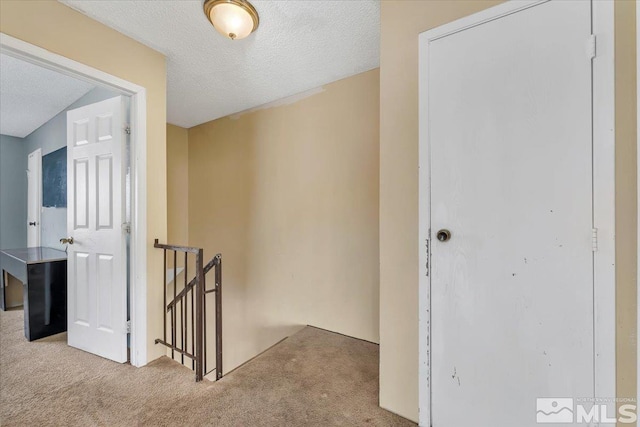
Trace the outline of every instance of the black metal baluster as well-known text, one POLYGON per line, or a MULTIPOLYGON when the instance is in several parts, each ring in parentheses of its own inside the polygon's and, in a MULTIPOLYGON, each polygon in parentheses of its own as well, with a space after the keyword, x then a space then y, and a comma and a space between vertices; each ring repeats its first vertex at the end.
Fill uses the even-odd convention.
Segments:
POLYGON ((218 380, 222 378, 222 259, 220 254, 216 255, 218 262, 215 271, 215 305, 216 327, 216 379, 218 380))
MULTIPOLYGON (((186 309, 187 303, 185 298, 186 294, 181 297, 181 303, 183 319, 182 340, 183 345, 182 348, 185 352, 187 349, 187 316, 186 309)), ((187 275, 187 252, 185 252, 184 273, 184 288, 186 292, 188 282, 187 275)), ((182 359, 182 364, 184 364, 184 353, 182 359)))
MULTIPOLYGON (((173 284, 173 302, 174 304, 172 308, 173 327, 172 328, 172 345, 175 349, 176 345, 177 333, 176 326, 177 328, 176 307, 175 303, 177 290, 176 291, 177 281, 177 267, 176 269, 177 261, 177 252, 175 249, 173 252, 174 257, 173 262, 173 271, 174 275, 173 284)), ((172 348, 172 359, 174 359, 174 352, 172 348)))
POLYGON ((170 315, 171 317, 171 329, 172 349, 171 356, 172 354, 172 359, 174 358, 175 338, 174 339, 175 333, 175 326, 174 311, 174 307, 176 306, 172 306, 170 315))
POLYGON ((196 258, 196 269, 197 267, 196 275, 197 278, 196 283, 196 299, 197 303, 196 320, 196 340, 197 338, 196 347, 196 382, 201 381, 203 377, 203 358, 202 360, 203 352, 203 308, 204 294, 203 290, 204 282, 203 259, 203 250, 199 248, 196 258))
POLYGON ((163 250, 164 257, 163 279, 163 286, 162 284, 163 293, 163 339, 165 343, 167 340, 166 321, 167 323, 166 314, 166 309, 167 305, 166 298, 166 294, 167 288, 166 290, 167 268, 166 249, 163 250))
POLYGON ((204 355, 203 354, 204 364, 204 371, 206 376, 207 370, 207 340, 206 338, 207 334, 206 329, 207 331, 206 311, 207 313, 206 306, 207 297, 206 288, 206 277, 203 276, 203 288, 206 292, 203 292, 203 319, 204 351, 203 349, 204 355))
MULTIPOLYGON (((191 296, 191 354, 195 356, 195 340, 194 342, 195 334, 194 311, 194 294, 193 289, 192 287, 190 292, 191 296)), ((196 360, 192 359, 192 370, 195 370, 195 361, 196 360)), ((185 265, 185 277, 187 277, 187 271, 186 262, 185 265)))

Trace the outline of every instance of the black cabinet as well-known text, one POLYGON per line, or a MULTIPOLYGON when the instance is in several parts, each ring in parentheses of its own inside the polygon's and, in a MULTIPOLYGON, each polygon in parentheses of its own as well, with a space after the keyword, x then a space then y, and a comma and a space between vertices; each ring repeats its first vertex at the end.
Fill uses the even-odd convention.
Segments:
POLYGON ((5 250, 0 251, 0 268, 2 274, 0 278, 0 308, 6 311, 5 292, 6 287, 5 278, 7 273, 15 277, 23 283, 24 325, 25 337, 30 341, 66 331, 67 327, 67 266, 66 253, 55 249, 40 247, 36 248, 5 250))

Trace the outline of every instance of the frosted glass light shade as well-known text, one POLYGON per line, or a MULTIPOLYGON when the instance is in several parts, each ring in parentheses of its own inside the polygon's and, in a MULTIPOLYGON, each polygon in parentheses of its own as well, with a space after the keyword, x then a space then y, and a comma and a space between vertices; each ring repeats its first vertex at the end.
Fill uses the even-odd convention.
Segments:
POLYGON ((205 14, 219 33, 233 40, 245 38, 253 32, 258 27, 259 21, 258 15, 254 7, 246 1, 242 0, 207 0, 204 5, 205 14))

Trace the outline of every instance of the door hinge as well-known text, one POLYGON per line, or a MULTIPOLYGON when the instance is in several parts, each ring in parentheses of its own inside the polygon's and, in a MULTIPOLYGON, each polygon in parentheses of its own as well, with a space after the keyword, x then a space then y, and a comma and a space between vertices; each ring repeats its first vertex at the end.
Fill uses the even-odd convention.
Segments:
POLYGON ((596 228, 592 228, 592 251, 594 252, 598 250, 598 229, 596 228))
POLYGON ((131 127, 128 125, 127 125, 124 130, 126 131, 124 132, 128 135, 132 134, 131 133, 131 127))
POLYGON ((588 39, 587 42, 587 51, 588 59, 592 59, 596 57, 596 36, 593 34, 591 34, 588 39))
POLYGON ((131 224, 127 222, 122 224, 122 230, 126 232, 127 234, 131 234, 131 224))
MULTIPOLYGON (((430 237, 426 238, 426 264, 425 262, 426 277, 429 277, 430 273, 430 237)), ((430 236, 430 229, 429 228, 428 235, 429 236, 430 236)))
POLYGON ((126 322, 126 333, 129 334, 131 333, 131 322, 132 321, 128 320, 126 322))

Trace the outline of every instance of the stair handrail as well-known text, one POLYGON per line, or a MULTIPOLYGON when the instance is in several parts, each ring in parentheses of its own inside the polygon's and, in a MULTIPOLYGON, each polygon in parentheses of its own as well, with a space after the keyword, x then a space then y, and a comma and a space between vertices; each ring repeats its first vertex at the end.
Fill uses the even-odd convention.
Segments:
POLYGON ((190 358, 192 362, 192 367, 195 371, 196 382, 201 381, 207 373, 206 342, 206 294, 215 292, 215 330, 216 352, 216 379, 222 379, 222 257, 219 253, 205 266, 203 266, 203 248, 165 244, 160 244, 156 238, 153 247, 164 250, 164 268, 163 297, 165 310, 163 317, 163 339, 156 339, 154 343, 163 345, 171 349, 173 359, 175 351, 179 353, 184 365, 184 357, 190 358), (167 305, 167 251, 173 251, 174 258, 173 300, 167 305), (185 263, 184 270, 185 284, 180 293, 176 295, 177 281, 177 252, 185 253, 185 263), (187 317, 188 301, 185 297, 192 291, 191 302, 191 341, 192 351, 188 352, 187 323, 187 317), (196 262, 196 276, 187 283, 187 269, 188 253, 195 254, 196 262), (205 274, 215 267, 215 284, 212 289, 206 290, 205 274), (177 341, 177 318, 176 313, 178 302, 180 302, 181 312, 180 316, 181 330, 181 347, 177 341), (167 313, 171 314, 171 344, 167 338, 167 313))
MULTIPOLYGON (((197 281, 194 277, 176 296, 175 299, 168 303, 166 307, 167 312, 176 305, 178 301, 188 293, 195 285, 197 281)), ((218 265, 221 259, 221 254, 217 254, 214 258, 209 261, 204 267, 204 271, 205 277, 208 272, 213 268, 218 265)), ((217 291, 216 287, 207 291, 206 286, 204 290, 205 294, 217 291)), ((206 278, 205 283, 206 285, 206 278)))

